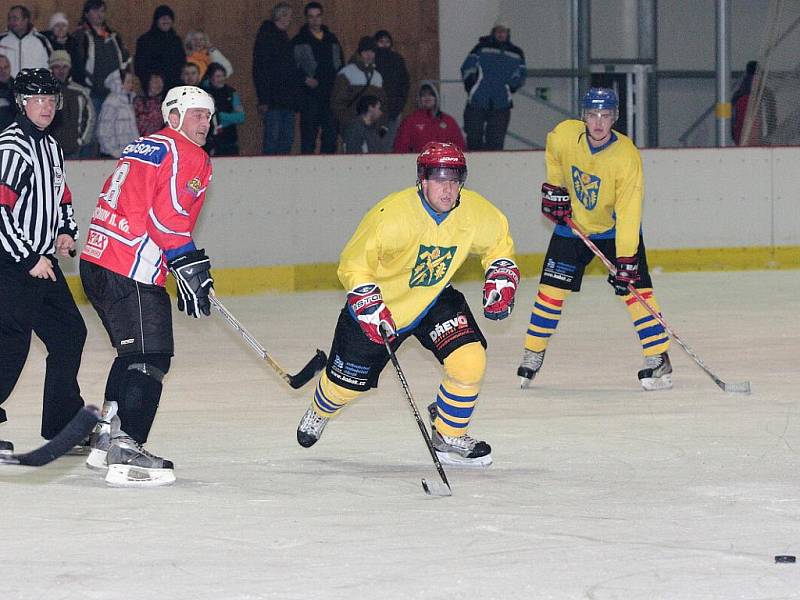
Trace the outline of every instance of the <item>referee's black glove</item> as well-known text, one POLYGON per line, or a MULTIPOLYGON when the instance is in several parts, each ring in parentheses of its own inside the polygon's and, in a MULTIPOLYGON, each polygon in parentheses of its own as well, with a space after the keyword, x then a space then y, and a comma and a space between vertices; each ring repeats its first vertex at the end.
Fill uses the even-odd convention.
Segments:
POLYGON ((197 318, 202 314, 209 316, 211 310, 209 294, 213 287, 214 282, 210 272, 210 261, 203 249, 198 249, 178 257, 168 263, 168 268, 175 278, 178 292, 177 303, 178 309, 192 317, 197 318))

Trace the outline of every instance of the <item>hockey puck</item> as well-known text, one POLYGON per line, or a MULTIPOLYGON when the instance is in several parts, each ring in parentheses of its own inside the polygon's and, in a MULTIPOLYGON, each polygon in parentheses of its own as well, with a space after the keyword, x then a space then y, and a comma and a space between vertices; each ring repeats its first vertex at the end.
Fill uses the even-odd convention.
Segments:
POLYGON ((793 555, 777 555, 774 557, 775 563, 795 563, 797 558, 793 555))

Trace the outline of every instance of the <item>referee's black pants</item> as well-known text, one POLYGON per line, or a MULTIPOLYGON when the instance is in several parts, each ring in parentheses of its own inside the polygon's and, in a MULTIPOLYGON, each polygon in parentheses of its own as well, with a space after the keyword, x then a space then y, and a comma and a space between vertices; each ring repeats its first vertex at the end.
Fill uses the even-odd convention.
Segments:
MULTIPOLYGON (((54 437, 84 405, 77 379, 87 331, 82 317, 76 306, 63 274, 54 259, 54 270, 57 280, 35 278, 15 264, 0 260, 0 405, 9 397, 18 380, 28 356, 32 331, 43 342, 48 352, 44 388, 41 436, 48 440, 54 437)), ((6 421, 6 412, 0 407, 0 423, 6 421)))

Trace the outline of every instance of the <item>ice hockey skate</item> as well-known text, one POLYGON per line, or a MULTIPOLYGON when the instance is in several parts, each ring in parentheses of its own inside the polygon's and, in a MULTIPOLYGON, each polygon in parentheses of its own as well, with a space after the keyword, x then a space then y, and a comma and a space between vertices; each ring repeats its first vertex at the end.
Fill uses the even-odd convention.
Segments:
POLYGON ((324 429, 330 418, 318 416, 311 406, 303 416, 297 430, 297 441, 301 446, 308 448, 315 444, 320 438, 324 429))
POLYGON ((435 402, 428 405, 428 411, 431 424, 431 440, 440 462, 444 464, 466 467, 486 467, 492 464, 491 449, 490 445, 483 441, 479 441, 466 434, 458 437, 453 437, 440 434, 433 425, 437 416, 437 406, 435 402))
POLYGON ((668 353, 665 352, 657 355, 645 357, 644 368, 638 372, 638 377, 643 388, 648 391, 652 391, 668 389, 672 388, 672 378, 671 380, 672 368, 668 353))
POLYGON ((11 455, 14 451, 14 446, 12 442, 3 440, 0 440, 0 454, 6 454, 11 455))
POLYGON ((172 462, 149 453, 143 446, 128 436, 123 435, 111 439, 106 458, 108 469, 105 480, 108 485, 115 487, 157 487, 171 484, 175 482, 174 467, 172 462))
POLYGON ((539 352, 530 350, 526 348, 520 365, 516 374, 520 377, 520 389, 527 389, 542 366, 546 350, 539 352))
POLYGON ((101 416, 102 420, 98 423, 91 435, 89 443, 90 449, 86 462, 86 466, 91 469, 100 470, 105 470, 107 467, 106 456, 111 443, 111 436, 120 431, 120 420, 117 414, 117 402, 104 402, 101 416))

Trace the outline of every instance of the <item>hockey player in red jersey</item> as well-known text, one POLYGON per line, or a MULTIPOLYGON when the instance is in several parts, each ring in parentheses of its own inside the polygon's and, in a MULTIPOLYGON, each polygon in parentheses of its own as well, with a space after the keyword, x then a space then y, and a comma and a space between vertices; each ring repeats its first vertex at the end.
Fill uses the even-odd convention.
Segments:
POLYGON ((174 350, 170 301, 164 286, 168 269, 174 275, 178 290, 178 308, 192 317, 211 314, 209 296, 213 285, 208 256, 193 242, 192 233, 205 199, 205 192, 212 175, 211 161, 203 149, 215 103, 208 93, 192 85, 170 89, 161 107, 166 126, 155 134, 132 141, 123 151, 112 174, 106 179, 91 221, 80 264, 81 279, 87 295, 101 319, 118 354, 109 372, 105 393, 104 418, 92 437, 92 449, 86 465, 107 470, 106 481, 109 485, 142 487, 171 484, 175 479, 172 462, 147 452, 143 447, 154 420, 162 390, 162 379, 169 369, 174 350))

